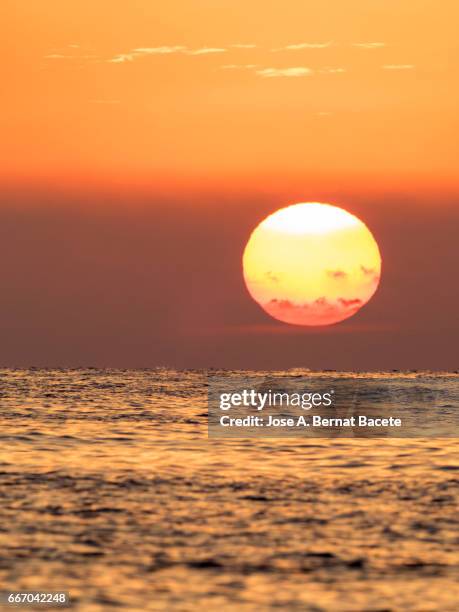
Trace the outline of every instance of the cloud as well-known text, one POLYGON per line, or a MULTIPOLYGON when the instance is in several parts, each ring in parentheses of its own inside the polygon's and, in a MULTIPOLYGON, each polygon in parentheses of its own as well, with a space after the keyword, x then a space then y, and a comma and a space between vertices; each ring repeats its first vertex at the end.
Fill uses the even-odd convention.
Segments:
POLYGON ((383 65, 382 68, 386 70, 410 70, 415 68, 415 66, 411 64, 390 64, 386 65, 383 65))
POLYGON ((321 73, 328 74, 332 74, 345 73, 347 70, 345 68, 339 67, 329 67, 318 70, 321 73))
POLYGON ((381 42, 365 42, 363 43, 353 43, 353 45, 351 46, 367 49, 373 49, 382 48, 388 45, 385 44, 387 43, 381 42))
POLYGON ((220 67, 223 69, 230 69, 251 70, 255 72, 255 74, 263 78, 288 77, 300 77, 312 75, 313 73, 312 69, 305 67, 276 68, 270 67, 264 68, 254 64, 227 64, 220 67))
POLYGON ((132 62, 135 58, 147 55, 164 55, 176 53, 186 52, 186 47, 182 46, 163 46, 159 47, 148 47, 136 48, 127 53, 118 54, 113 58, 106 61, 112 63, 117 63, 132 62))
POLYGON ((272 316, 286 322, 301 325, 325 325, 342 320, 355 313, 362 305, 362 300, 358 299, 347 299, 340 297, 335 300, 328 300, 324 295, 311 302, 295 303, 287 299, 272 299, 261 306, 272 316))
POLYGON ((265 275, 268 280, 274 283, 278 283, 280 279, 279 280, 279 276, 275 274, 271 271, 267 271, 265 275))
MULTIPOLYGON (((78 61, 79 60, 96 60, 98 56, 94 55, 70 54, 54 52, 48 54, 44 56, 44 59, 53 59, 60 60, 62 59, 78 61)), ((68 45, 67 47, 76 49, 80 47, 77 45, 68 45)))
POLYGON ((179 45, 171 45, 173 46, 145 47, 135 48, 130 51, 131 52, 119 54, 107 61, 111 63, 118 63, 131 62, 136 58, 144 56, 159 55, 184 54, 195 56, 211 54, 223 53, 228 50, 224 48, 206 47, 195 49, 189 49, 185 46, 179 45))
POLYGON ((258 65, 256 64, 227 64, 220 67, 223 69, 242 69, 240 70, 247 69, 252 70, 258 67, 258 65))
POLYGON ((134 59, 138 54, 134 53, 130 53, 126 54, 120 54, 106 61, 109 63, 117 63, 132 62, 134 59))
POLYGON ((376 285, 378 284, 380 279, 380 275, 377 273, 375 268, 368 268, 361 264, 360 267, 362 273, 367 279, 370 284, 370 285, 374 284, 376 285))
POLYGON ((347 273, 345 271, 341 270, 327 270, 327 275, 332 278, 335 279, 342 279, 347 277, 347 273))
POLYGON ((49 54, 43 57, 46 59, 70 59, 74 57, 75 56, 69 55, 60 54, 56 53, 52 53, 54 54, 49 54))
POLYGON ((188 54, 191 55, 202 55, 220 53, 226 52, 228 50, 225 48, 221 48, 205 47, 200 49, 184 51, 188 54))
MULTIPOLYGON (((296 308, 297 306, 293 304, 290 300, 274 298, 270 300, 269 304, 274 306, 274 305, 280 309, 287 309, 296 308)), ((305 305, 300 306, 305 308, 305 305)))
POLYGON ((338 302, 344 307, 347 308, 351 307, 351 308, 359 306, 363 303, 361 299, 350 299, 338 298, 338 302))
POLYGON ((159 47, 153 47, 137 48, 133 49, 132 53, 136 55, 153 55, 158 54, 160 55, 177 53, 186 51, 186 47, 182 46, 161 46, 159 47))
POLYGON ((334 43, 331 41, 321 43, 303 43, 291 44, 283 47, 272 49, 273 52, 288 50, 316 49, 322 49, 330 47, 334 43))
POLYGON ((256 74, 264 78, 291 77, 301 77, 313 75, 313 71, 307 67, 291 67, 289 68, 268 68, 260 69, 256 70, 256 74))

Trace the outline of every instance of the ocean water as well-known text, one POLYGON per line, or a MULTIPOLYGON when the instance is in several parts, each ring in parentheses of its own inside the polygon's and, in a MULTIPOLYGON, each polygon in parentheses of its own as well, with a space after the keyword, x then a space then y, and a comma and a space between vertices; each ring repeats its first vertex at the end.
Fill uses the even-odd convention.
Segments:
MULTIPOLYGON (((69 591, 73 610, 256 611, 270 610, 351 611, 453 611, 459 607, 458 439, 207 439, 206 375, 200 371, 142 370, 0 370, 0 591, 13 590, 69 591)), ((368 377, 387 380, 408 377, 448 389, 458 374, 410 373, 321 373, 325 377, 368 377)), ((237 373, 218 372, 228 378, 237 373)), ((300 369, 295 375, 310 376, 300 369)))

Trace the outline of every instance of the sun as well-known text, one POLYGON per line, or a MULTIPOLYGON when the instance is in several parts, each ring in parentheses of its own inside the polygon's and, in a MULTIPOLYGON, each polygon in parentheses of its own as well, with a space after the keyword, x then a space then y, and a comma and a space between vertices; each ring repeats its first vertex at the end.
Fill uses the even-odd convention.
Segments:
POLYGON ((378 246, 372 234, 362 221, 350 213, 334 205, 314 202, 295 204, 281 209, 270 215, 257 226, 250 237, 243 254, 243 275, 248 290, 253 299, 271 316, 285 323, 308 326, 322 326, 337 323, 351 317, 370 300, 379 285, 381 272, 381 258, 378 246))

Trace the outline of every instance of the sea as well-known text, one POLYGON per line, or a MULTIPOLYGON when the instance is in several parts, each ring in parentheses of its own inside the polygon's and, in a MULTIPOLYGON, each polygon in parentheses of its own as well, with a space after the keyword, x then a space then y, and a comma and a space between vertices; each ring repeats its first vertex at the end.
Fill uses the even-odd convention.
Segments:
MULTIPOLYGON (((0 592, 68 592, 70 609, 81 611, 272 611, 451 611, 459 609, 459 572, 459 438, 208 438, 207 372, 199 370, 1 369, 0 375, 0 592)), ((336 373, 295 370, 294 375, 332 380, 381 380, 386 386, 407 379, 447 391, 458 382, 458 373, 410 372, 336 373)), ((217 371, 223 377, 241 376, 241 372, 217 371)), ((289 371, 263 374, 279 377, 292 375, 289 371)), ((26 609, 52 609, 40 604, 26 609)))

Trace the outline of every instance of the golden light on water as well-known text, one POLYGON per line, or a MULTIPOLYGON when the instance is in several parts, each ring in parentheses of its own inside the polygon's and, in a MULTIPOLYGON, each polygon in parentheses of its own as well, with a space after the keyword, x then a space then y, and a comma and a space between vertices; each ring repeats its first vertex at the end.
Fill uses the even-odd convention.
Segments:
POLYGON ((381 257, 377 243, 370 231, 360 219, 339 207, 322 203, 299 203, 281 209, 270 215, 255 228, 246 246, 243 256, 243 272, 246 285, 251 296, 267 313, 276 319, 290 324, 312 326, 330 325, 349 318, 370 300, 378 287, 381 271, 381 257))

